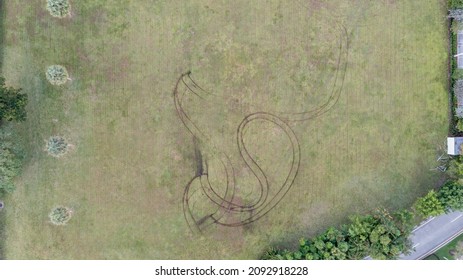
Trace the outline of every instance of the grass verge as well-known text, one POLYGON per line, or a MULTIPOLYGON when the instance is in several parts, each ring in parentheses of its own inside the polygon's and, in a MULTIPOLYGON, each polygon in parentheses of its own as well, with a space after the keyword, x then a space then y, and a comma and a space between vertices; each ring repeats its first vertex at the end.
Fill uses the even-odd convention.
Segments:
POLYGON ((437 251, 433 254, 425 258, 427 260, 454 260, 455 258, 451 253, 452 250, 454 250, 458 242, 462 242, 463 240, 463 234, 461 234, 449 243, 437 251))

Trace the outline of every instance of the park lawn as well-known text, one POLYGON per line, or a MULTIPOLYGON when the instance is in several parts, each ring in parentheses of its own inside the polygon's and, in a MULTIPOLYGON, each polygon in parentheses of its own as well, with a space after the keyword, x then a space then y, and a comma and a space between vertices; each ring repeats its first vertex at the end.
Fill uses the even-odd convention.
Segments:
MULTIPOLYGON (((25 140, 28 157, 22 175, 17 181, 17 191, 6 199, 4 256, 9 259, 255 259, 271 245, 292 244, 302 236, 310 236, 345 221, 349 215, 369 212, 379 207, 394 209, 407 207, 418 197, 442 182, 443 175, 432 170, 447 136, 447 37, 445 0, 419 1, 406 0, 390 1, 344 0, 322 1, 221 1, 205 0, 183 1, 145 1, 93 0, 71 1, 73 17, 60 20, 49 15, 42 0, 20 1, 5 1, 5 33, 1 73, 11 85, 23 88, 29 95, 28 120, 16 127, 25 140), (217 94, 213 99, 188 107, 195 120, 236 164, 240 199, 252 201, 256 182, 240 161, 235 144, 235 129, 244 116, 255 111, 298 111, 318 107, 328 98, 330 85, 336 72, 337 36, 344 26, 349 39, 349 59, 340 99, 330 111, 315 120, 291 124, 301 146, 301 165, 294 184, 282 201, 262 219, 244 227, 211 226, 201 235, 192 234, 185 221, 182 206, 183 188, 195 173, 194 148, 192 139, 176 115, 172 93, 179 75, 189 70, 199 85, 217 94), (53 135, 65 136, 75 148, 60 159, 49 157, 44 150, 46 139, 53 135), (52 87, 45 79, 44 70, 51 64, 61 64, 67 67, 73 80, 61 87, 52 87), (67 226, 56 227, 48 223, 48 213, 56 204, 73 208, 74 215, 67 226)), ((273 184, 278 185, 288 170, 288 142, 278 129, 262 125, 247 132, 246 144, 273 184)), ((210 173, 219 174, 220 167, 211 159, 210 173)))

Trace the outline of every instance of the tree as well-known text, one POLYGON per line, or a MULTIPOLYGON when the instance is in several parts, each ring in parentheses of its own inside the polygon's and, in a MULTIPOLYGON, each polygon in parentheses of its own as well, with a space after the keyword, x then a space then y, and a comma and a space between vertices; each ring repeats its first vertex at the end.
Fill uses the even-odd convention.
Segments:
POLYGON ((348 259, 361 259, 368 255, 368 251, 370 247, 369 237, 375 225, 375 220, 373 216, 369 215, 363 216, 355 216, 351 218, 351 223, 343 226, 343 227, 346 232, 347 236, 347 240, 349 244, 348 259))
POLYGON ((415 204, 414 207, 418 214, 425 218, 432 216, 437 216, 445 213, 445 209, 444 207, 437 197, 437 193, 433 190, 431 190, 427 195, 423 197, 418 199, 415 204))
POLYGON ((60 136, 51 136, 47 142, 46 146, 46 150, 48 154, 54 157, 60 157, 66 154, 71 146, 71 145, 67 143, 66 139, 60 136))
POLYGON ((52 210, 49 215, 50 221, 55 225, 65 225, 71 219, 72 215, 72 210, 66 207, 62 206, 58 206, 53 209, 52 210))
POLYGON ((463 162, 461 161, 461 157, 459 157, 451 160, 449 165, 448 172, 448 173, 453 179, 458 180, 461 178, 463 178, 463 162))
POLYGON ((414 220, 414 213, 408 210, 401 210, 396 212, 392 215, 398 227, 401 231, 407 235, 409 235, 413 229, 415 225, 414 220))
POLYGON ((21 89, 15 89, 11 87, 5 87, 5 79, 2 77, 0 77, 0 121, 4 120, 11 121, 24 121, 26 118, 26 112, 25 108, 27 104, 27 95, 21 92, 21 89))
POLYGON ((63 18, 69 15, 70 13, 70 5, 68 0, 47 0, 47 9, 53 17, 63 18))
POLYGON ((444 207, 447 212, 453 210, 463 210, 463 186, 457 182, 449 181, 443 185, 436 195, 438 199, 444 207))
POLYGON ((65 67, 61 65, 52 65, 47 68, 46 75, 47 80, 53 85, 62 85, 66 83, 69 79, 69 75, 65 67))
POLYGON ((376 226, 371 232, 369 239, 370 245, 368 252, 370 256, 376 259, 395 259, 402 252, 407 252, 410 250, 411 244, 408 238, 411 226, 409 225, 412 215, 407 211, 402 211, 391 214, 385 209, 380 209, 375 212, 374 218, 376 226))

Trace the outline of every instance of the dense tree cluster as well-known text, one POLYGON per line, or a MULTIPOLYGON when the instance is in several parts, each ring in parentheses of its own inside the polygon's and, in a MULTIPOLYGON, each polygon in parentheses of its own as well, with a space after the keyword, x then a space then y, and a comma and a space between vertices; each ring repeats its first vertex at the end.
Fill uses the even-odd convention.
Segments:
POLYGON ((14 187, 13 181, 14 177, 18 175, 20 170, 22 159, 22 152, 19 146, 19 141, 14 136, 8 124, 3 121, 24 121, 26 118, 26 112, 25 108, 27 103, 27 95, 23 93, 21 89, 17 89, 10 87, 6 87, 4 78, 0 77, 0 196, 13 191, 14 187))
POLYGON ((301 239, 299 243, 299 249, 295 251, 272 249, 266 252, 263 257, 265 259, 285 259, 290 260, 294 259, 298 260, 302 259, 311 260, 334 260, 361 259, 367 256, 370 256, 376 259, 395 259, 399 254, 410 250, 410 244, 408 237, 413 227, 413 214, 409 211, 401 211, 391 214, 385 210, 379 210, 373 215, 365 215, 352 217, 349 224, 342 225, 339 229, 332 227, 320 235, 309 240, 305 239, 301 239))
MULTIPOLYGON (((372 215, 355 216, 350 219, 350 223, 343 225, 339 228, 331 227, 322 234, 310 239, 300 239, 298 250, 294 251, 277 249, 273 248, 265 252, 262 259, 298 260, 302 259, 313 260, 335 260, 362 259, 369 256, 375 259, 395 259, 402 253, 410 252, 410 242, 408 238, 415 224, 414 219, 415 213, 424 218, 438 215, 457 210, 463 210, 463 186, 461 182, 453 180, 447 182, 437 191, 432 190, 422 197, 418 198, 413 207, 414 212, 406 210, 399 211, 392 214, 385 210, 378 210, 372 215)), ((463 174, 463 164, 458 160, 454 160, 454 173, 463 174)))

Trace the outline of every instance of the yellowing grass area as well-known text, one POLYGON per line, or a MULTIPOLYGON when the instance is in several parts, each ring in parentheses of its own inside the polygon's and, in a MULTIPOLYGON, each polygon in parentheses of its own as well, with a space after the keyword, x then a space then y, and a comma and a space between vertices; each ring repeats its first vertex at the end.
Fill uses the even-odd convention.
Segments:
POLYGON ((15 193, 6 199, 4 256, 9 259, 255 259, 271 245, 292 244, 302 236, 310 236, 345 221, 350 214, 369 212, 379 207, 394 209, 410 206, 414 199, 439 184, 443 177, 433 169, 447 135, 447 29, 445 0, 383 0, 273 0, 261 1, 237 0, 149 1, 91 0, 71 1, 71 17, 59 20, 50 16, 43 0, 4 0, 4 29, 2 74, 10 85, 23 88, 29 95, 28 120, 16 126, 27 144, 27 159, 15 193), (227 225, 248 221, 244 226, 230 227, 219 225, 207 216, 218 208, 206 195, 211 195, 194 181, 188 196, 190 205, 184 208, 184 188, 202 167, 219 196, 226 196, 227 170, 234 173, 234 197, 227 203, 244 207, 257 202, 270 211, 243 211, 237 214, 229 207, 212 217, 227 225), (179 102, 191 121, 203 134, 195 142, 177 114, 173 93, 179 77, 190 70, 193 81, 187 81, 199 96, 180 83, 179 102), (52 135, 64 136, 75 148, 60 158, 51 157, 44 151, 46 140, 52 135), (62 86, 52 86, 45 78, 46 67, 57 64, 65 65, 72 80, 62 86), (237 143, 237 130, 243 118, 255 112, 271 113, 285 122, 283 126, 275 125, 280 121, 256 120, 242 131, 242 143, 237 143), (48 220, 48 213, 58 204, 71 208, 74 215, 66 226, 54 226, 48 220), (295 161, 295 149, 300 157, 293 184, 284 184, 295 161), (203 233, 192 233, 186 219, 191 214, 203 233), (245 146, 250 156, 247 165, 238 151, 241 144, 245 146), (299 144, 299 149, 290 142, 289 129, 299 144), (305 120, 294 121, 300 112, 305 112, 305 120), (258 180, 265 177, 268 184, 260 185, 258 180))

